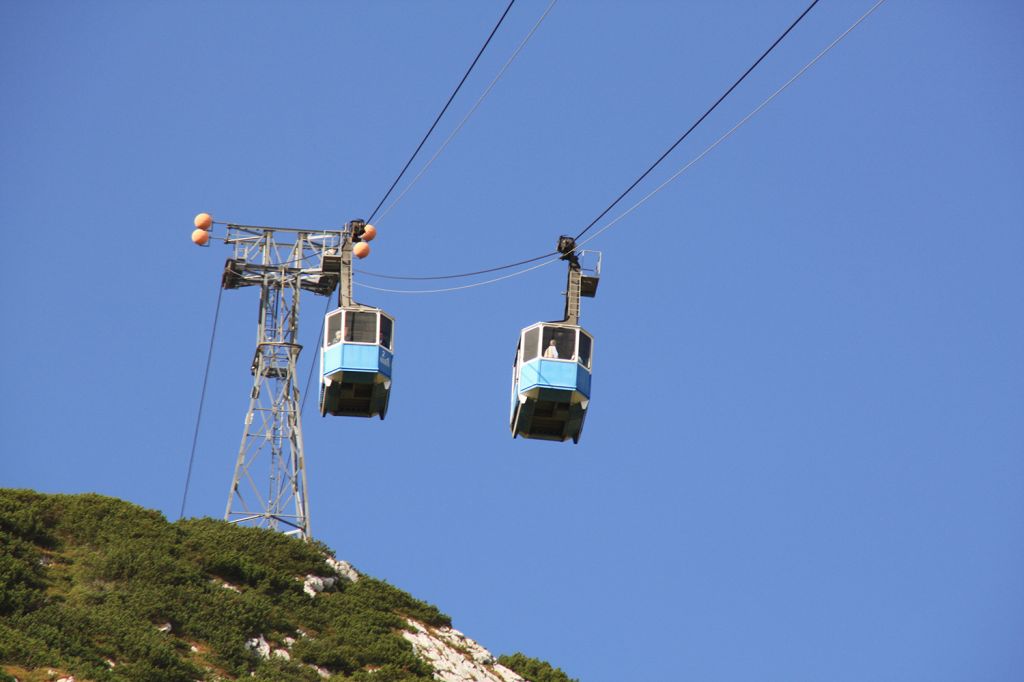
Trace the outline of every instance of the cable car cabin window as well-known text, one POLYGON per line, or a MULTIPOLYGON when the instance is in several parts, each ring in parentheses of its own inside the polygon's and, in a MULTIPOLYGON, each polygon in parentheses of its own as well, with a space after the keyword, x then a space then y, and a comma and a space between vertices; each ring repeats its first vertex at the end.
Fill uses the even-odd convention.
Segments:
POLYGON ((329 316, 327 319, 325 346, 330 346, 342 340, 341 327, 342 312, 338 312, 329 316))
POLYGON ((393 321, 389 318, 381 314, 380 319, 380 337, 379 344, 390 350, 392 347, 392 339, 393 321))
POLYGON ((592 340, 590 336, 584 332, 580 332, 579 337, 579 362, 585 367, 589 369, 591 362, 591 358, 592 340))
POLYGON ((552 327, 544 326, 543 331, 542 345, 544 358, 555 359, 574 360, 576 348, 576 330, 558 327, 552 327))
POLYGON ((537 357, 539 352, 539 341, 540 329, 535 327, 525 332, 523 350, 523 363, 527 362, 537 357))
POLYGON ((347 311, 345 317, 344 341, 348 342, 367 343, 377 344, 378 340, 376 332, 377 322, 377 314, 374 312, 363 312, 347 311))

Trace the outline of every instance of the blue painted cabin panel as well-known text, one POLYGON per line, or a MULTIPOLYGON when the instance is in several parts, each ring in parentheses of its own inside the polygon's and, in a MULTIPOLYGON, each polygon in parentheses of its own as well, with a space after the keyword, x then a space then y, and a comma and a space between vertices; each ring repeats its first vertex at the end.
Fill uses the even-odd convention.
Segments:
POLYGON ((590 395, 591 373, 579 363, 544 359, 536 359, 526 363, 521 367, 518 390, 524 392, 536 387, 560 389, 568 391, 578 391, 586 397, 590 395))
POLYGON ((382 346, 363 344, 337 343, 323 350, 323 375, 328 376, 339 371, 379 373, 390 378, 392 372, 393 354, 382 346))

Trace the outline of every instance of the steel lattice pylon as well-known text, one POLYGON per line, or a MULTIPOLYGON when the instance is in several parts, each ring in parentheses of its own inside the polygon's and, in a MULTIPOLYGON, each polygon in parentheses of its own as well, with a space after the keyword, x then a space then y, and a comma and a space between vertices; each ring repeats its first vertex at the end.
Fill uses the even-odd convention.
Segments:
POLYGON ((301 417, 301 398, 297 378, 297 365, 302 346, 297 343, 301 290, 328 296, 337 288, 341 273, 341 251, 350 249, 350 230, 304 230, 234 225, 228 225, 225 242, 233 245, 234 255, 226 262, 222 285, 225 290, 257 285, 261 290, 256 351, 252 365, 253 382, 225 514, 226 521, 284 530, 309 540, 311 535, 301 417))

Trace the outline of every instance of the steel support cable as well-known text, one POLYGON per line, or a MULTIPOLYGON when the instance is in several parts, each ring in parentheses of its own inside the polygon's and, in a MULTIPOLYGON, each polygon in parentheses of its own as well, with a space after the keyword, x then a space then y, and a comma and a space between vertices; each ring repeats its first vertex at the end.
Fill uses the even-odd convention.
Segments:
MULTIPOLYGON (((875 4, 796 73, 730 129, 705 148, 705 149, 657 187, 597 231, 576 245, 580 247, 595 239, 656 195, 731 136, 791 85, 835 47, 883 4, 886 0, 878 0, 875 4)), ((366 288, 389 293, 412 294, 438 293, 456 291, 486 285, 526 273, 562 259, 558 258, 548 262, 494 279, 463 286, 431 290, 401 290, 381 288, 360 283, 356 285, 366 288)))
POLYGON ((382 292, 408 294, 424 294, 439 293, 463 290, 491 284, 518 276, 562 260, 558 251, 554 253, 560 257, 523 269, 519 271, 484 281, 461 286, 429 290, 400 290, 377 287, 356 282, 355 285, 365 288, 382 292))
POLYGON ((575 239, 579 239, 596 224, 647 176, 715 110, 733 91, 774 49, 801 21, 820 0, 813 0, 810 4, 790 25, 732 85, 694 122, 686 132, 682 135, 623 192, 596 217, 589 225, 576 235, 575 239))
MULTIPOLYGON (((579 239, 596 224, 645 178, 680 144, 693 132, 774 49, 813 8, 820 0, 813 0, 810 4, 790 25, 730 87, 718 98, 716 102, 652 164, 624 191, 610 204, 585 228, 575 238, 579 239)), ((388 279, 403 280, 437 280, 461 278, 507 269, 546 258, 558 252, 553 252, 533 258, 509 264, 472 272, 438 276, 393 276, 361 271, 360 274, 388 279)), ((448 290, 459 290, 458 286, 448 290)))
POLYGON ((578 247, 586 244, 616 224, 670 184, 724 141, 730 137, 753 117, 763 109, 821 59, 886 1, 878 0, 869 9, 848 28, 838 36, 795 74, 730 129, 707 147, 699 154, 632 206, 605 225, 592 235, 578 243, 578 247))
MULTIPOLYGON (((300 416, 304 414, 304 409, 313 373, 313 370, 316 365, 316 360, 315 355, 311 358, 310 367, 302 397, 302 401, 300 405, 300 416)), ((317 344, 314 353, 319 352, 322 343, 327 314, 329 310, 331 302, 331 296, 327 295, 327 300, 322 318, 317 344)))
POLYGON ((200 398, 190 455, 188 465, 185 485, 181 507, 179 515, 179 520, 183 517, 185 509, 194 459, 196 450, 207 385, 219 315, 223 289, 220 285, 216 305, 206 365, 204 373, 200 398))
POLYGON ((479 97, 467 113, 430 158, 398 196, 394 200, 380 215, 377 219, 378 225, 395 207, 417 182, 448 145, 461 130, 469 119, 475 112, 523 49, 554 7, 558 0, 552 0, 525 37, 519 44, 491 82, 479 97))
POLYGON ((472 276, 490 273, 515 267, 537 261, 555 255, 559 255, 559 251, 553 251, 542 255, 509 264, 472 272, 449 275, 435 276, 397 276, 375 273, 359 270, 355 270, 358 274, 371 276, 380 278, 398 280, 438 280, 462 278, 472 276))
POLYGON ((409 167, 418 154, 463 85, 512 7, 516 0, 511 0, 506 8, 456 87, 413 153, 367 220, 367 222, 371 222, 378 211, 390 195, 409 167))

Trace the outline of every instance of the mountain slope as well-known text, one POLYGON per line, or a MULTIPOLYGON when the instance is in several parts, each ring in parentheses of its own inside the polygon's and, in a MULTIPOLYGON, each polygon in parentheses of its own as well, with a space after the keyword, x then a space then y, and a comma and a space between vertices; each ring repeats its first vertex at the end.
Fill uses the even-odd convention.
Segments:
POLYGON ((22 682, 73 676, 76 681, 176 681, 249 679, 269 681, 373 680, 377 682, 411 682, 425 680, 508 682, 572 682, 560 671, 518 654, 498 660, 452 627, 449 616, 382 581, 360 575, 320 543, 305 543, 272 531, 236 526, 207 518, 168 523, 161 514, 115 499, 94 495, 46 495, 24 490, 0 490, 0 670, 22 682))

